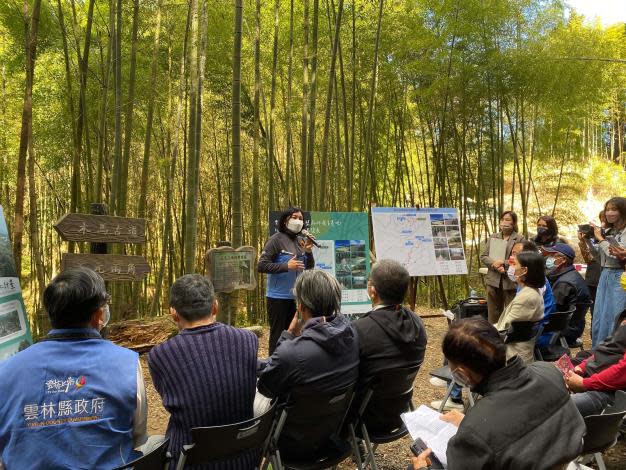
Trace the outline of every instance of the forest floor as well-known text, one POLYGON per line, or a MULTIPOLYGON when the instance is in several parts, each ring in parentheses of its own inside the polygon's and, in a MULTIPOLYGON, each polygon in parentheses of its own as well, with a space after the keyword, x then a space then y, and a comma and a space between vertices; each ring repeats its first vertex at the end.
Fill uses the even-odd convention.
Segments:
MULTIPOLYGON (((447 323, 444 317, 424 318, 428 336, 428 343, 424 363, 415 380, 413 401, 416 406, 430 403, 430 401, 443 398, 445 389, 435 387, 430 384, 428 372, 440 366, 442 359, 440 346, 444 335, 447 329, 447 323)), ((146 385, 148 400, 148 434, 164 434, 169 420, 169 414, 162 406, 160 398, 154 387, 148 370, 146 354, 142 354, 141 359, 146 385)), ((376 459, 380 470, 406 470, 410 455, 409 447, 412 442, 408 436, 398 441, 379 446, 376 452, 376 459)), ((622 438, 615 447, 604 454, 604 459, 608 470, 624 470, 626 466, 626 441, 622 438)), ((264 328, 263 333, 259 340, 259 358, 267 357, 268 328, 264 328)), ((355 468, 354 464, 347 460, 338 467, 343 470, 355 468)), ((437 313, 427 309, 418 309, 418 313, 424 315, 437 313)), ((586 332, 585 345, 591 344, 586 332)))

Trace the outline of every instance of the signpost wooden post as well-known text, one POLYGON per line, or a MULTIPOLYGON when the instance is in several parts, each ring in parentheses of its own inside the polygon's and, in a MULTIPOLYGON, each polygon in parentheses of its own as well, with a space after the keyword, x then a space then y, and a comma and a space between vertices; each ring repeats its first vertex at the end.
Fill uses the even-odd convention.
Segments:
MULTIPOLYGON (((92 253, 63 253, 61 263, 61 270, 81 266, 89 267, 100 274, 106 281, 142 281, 150 272, 150 267, 145 258, 141 256, 136 256, 113 254, 93 254, 93 248, 97 247, 99 252, 103 249, 100 244, 113 243, 124 243, 137 244, 146 242, 145 219, 130 218, 78 213, 68 213, 60 218, 54 226, 63 240, 74 242, 88 242, 92 244, 92 253)), ((105 212, 106 208, 92 206, 92 211, 105 212)))

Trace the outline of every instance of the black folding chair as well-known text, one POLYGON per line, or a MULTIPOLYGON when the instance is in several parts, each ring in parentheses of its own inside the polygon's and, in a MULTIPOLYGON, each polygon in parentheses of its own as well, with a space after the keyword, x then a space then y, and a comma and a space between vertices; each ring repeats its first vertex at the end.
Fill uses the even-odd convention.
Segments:
POLYGON ((626 392, 620 391, 616 391, 614 404, 606 408, 602 414, 584 417, 587 431, 583 440, 583 448, 581 456, 593 455, 593 456, 600 470, 607 470, 603 460, 602 453, 612 447, 616 444, 619 432, 619 428, 626 414, 626 392))
MULTIPOLYGON (((275 423, 275 416, 276 406, 274 402, 263 415, 242 422, 227 425, 191 428, 192 444, 184 445, 178 460, 176 470, 182 470, 187 465, 206 464, 226 460, 241 454, 247 451, 258 450, 259 454, 258 463, 265 456, 268 442, 275 423)), ((261 465, 257 464, 257 468, 261 465)))
POLYGON ((331 391, 318 391, 306 386, 300 387, 291 392, 286 404, 278 412, 277 423, 269 440, 268 451, 273 470, 293 469, 302 470, 319 470, 335 466, 347 458, 356 450, 351 446, 351 442, 341 437, 340 433, 352 402, 355 382, 345 387, 331 391))
POLYGON ((400 414, 413 410, 412 397, 414 380, 420 368, 421 364, 409 367, 390 369, 378 373, 366 387, 360 403, 355 404, 356 416, 354 420, 348 423, 353 448, 358 448, 357 441, 357 430, 363 440, 366 448, 365 461, 361 462, 361 456, 359 452, 355 453, 358 469, 365 468, 370 464, 372 469, 377 470, 374 453, 378 445, 395 441, 407 435, 408 431, 401 418, 400 414))
POLYGON ((541 320, 539 321, 515 321, 511 323, 508 329, 500 332, 500 334, 505 344, 511 344, 513 343, 530 341, 537 338, 538 336, 541 320))
POLYGON ((153 470, 164 469, 169 466, 170 456, 167 451, 170 439, 166 437, 161 444, 150 452, 124 465, 115 468, 112 470, 153 470))
MULTIPOLYGON (((554 312, 549 315, 547 322, 538 326, 537 338, 541 337, 543 334, 550 333, 551 335, 549 342, 546 348, 557 344, 557 341, 569 354, 569 347, 565 339, 562 335, 568 326, 576 307, 574 307, 566 311, 560 312, 554 312)), ((535 345, 534 354, 536 359, 542 361, 544 360, 544 354, 540 349, 537 343, 535 345)), ((550 357, 548 360, 554 360, 559 359, 550 357)))

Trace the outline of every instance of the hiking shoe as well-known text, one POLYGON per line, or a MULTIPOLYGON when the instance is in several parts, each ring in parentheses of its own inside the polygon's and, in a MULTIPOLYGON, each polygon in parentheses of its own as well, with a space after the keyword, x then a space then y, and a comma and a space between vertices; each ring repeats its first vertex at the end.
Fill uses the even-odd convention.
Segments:
MULTIPOLYGON (((443 409, 445 411, 457 410, 464 411, 464 406, 463 401, 456 401, 450 397, 446 403, 443 409)), ((435 400, 430 403, 430 405, 433 409, 438 410, 441 406, 443 400, 435 400)))
POLYGON ((450 383, 446 381, 437 377, 431 377, 429 380, 430 384, 436 387, 447 388, 449 384, 450 383))

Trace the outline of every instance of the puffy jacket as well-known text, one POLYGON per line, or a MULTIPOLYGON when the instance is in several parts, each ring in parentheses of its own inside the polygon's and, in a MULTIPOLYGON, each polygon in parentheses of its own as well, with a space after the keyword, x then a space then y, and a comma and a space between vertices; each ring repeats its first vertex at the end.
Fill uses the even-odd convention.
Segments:
POLYGON ((469 411, 461 423, 456 435, 450 440, 447 450, 448 470, 479 470, 483 469, 514 470, 542 470, 555 468, 572 460, 581 452, 585 425, 565 386, 561 372, 550 363, 538 362, 526 366, 519 357, 512 357, 506 366, 492 374, 473 390, 483 396, 469 411))

